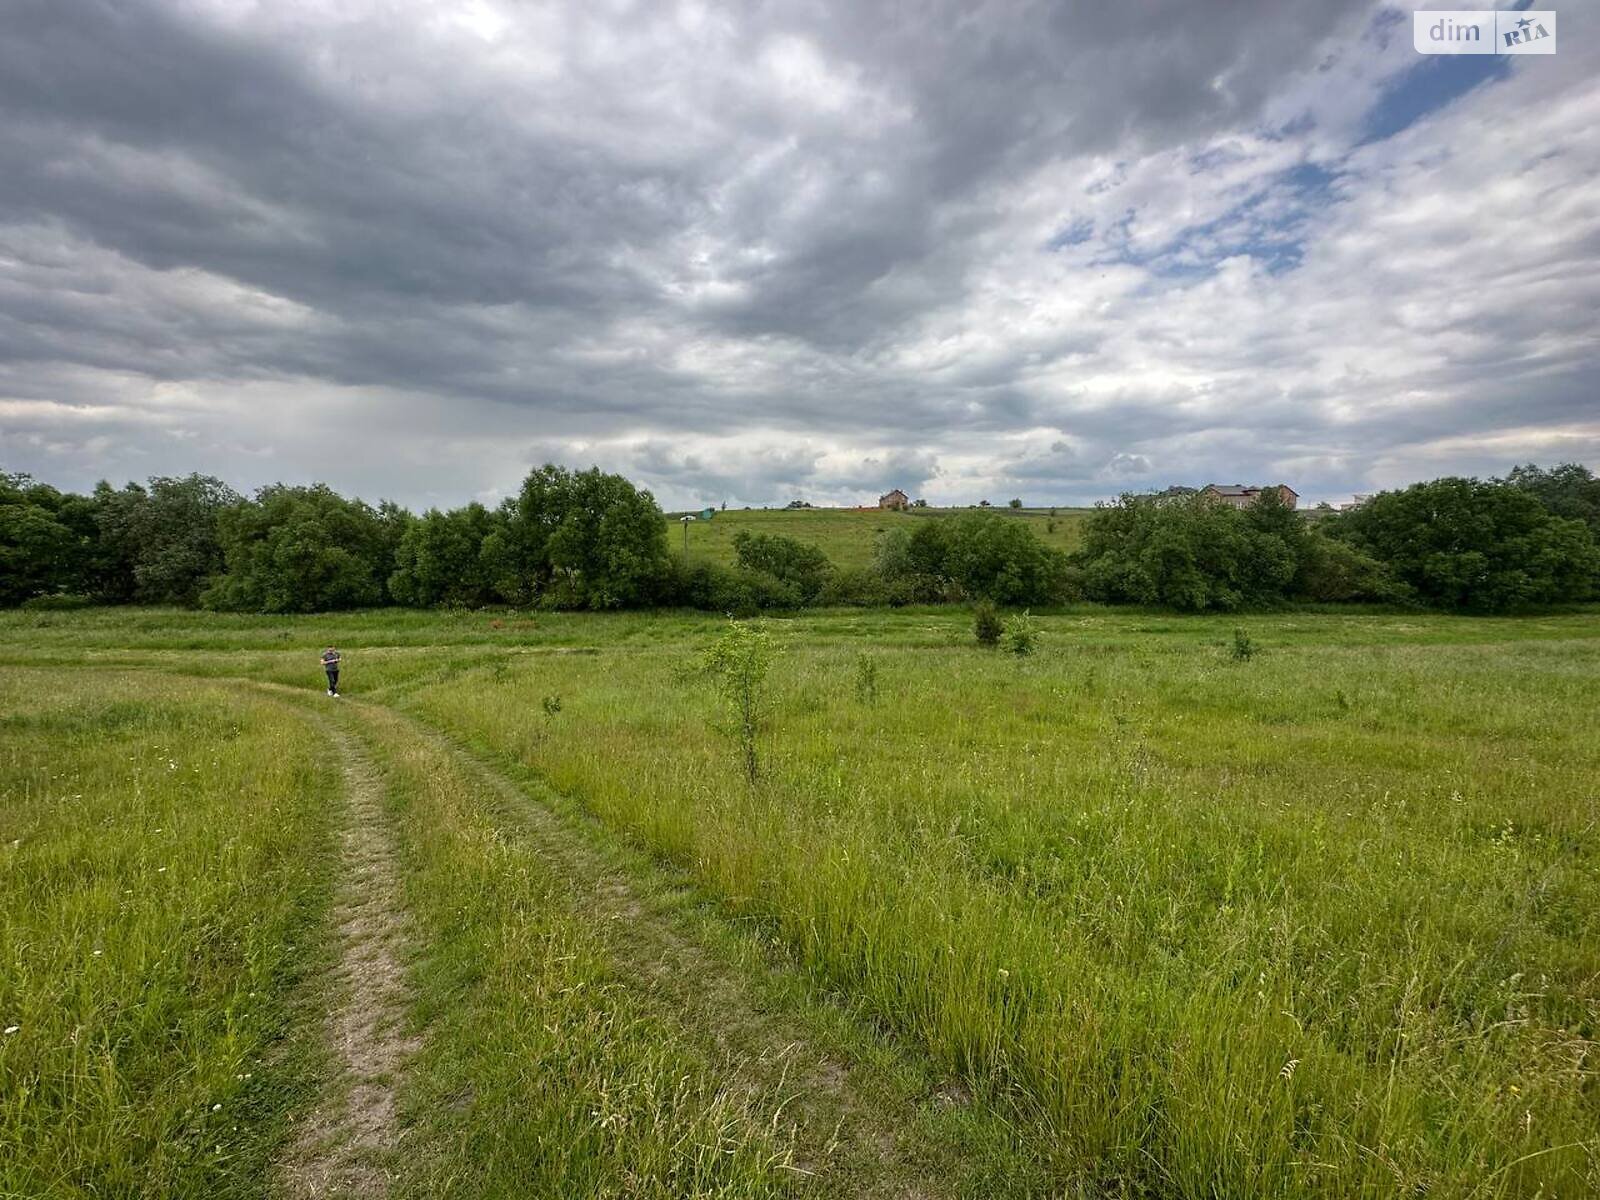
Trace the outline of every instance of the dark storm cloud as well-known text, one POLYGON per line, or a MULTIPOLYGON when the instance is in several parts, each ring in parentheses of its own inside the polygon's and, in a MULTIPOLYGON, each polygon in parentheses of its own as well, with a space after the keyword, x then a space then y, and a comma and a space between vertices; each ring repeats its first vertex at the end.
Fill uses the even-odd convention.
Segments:
MULTIPOLYGON (((970 491, 1013 480, 1075 496, 1190 467, 1201 443, 1237 474, 1324 454, 1331 477, 1375 446, 1590 419, 1567 379, 1582 377, 1570 283, 1551 276, 1554 323, 1511 305, 1503 339, 1475 340, 1483 309, 1422 302, 1452 356, 1410 372, 1415 402, 1384 404, 1399 351, 1376 374, 1344 356, 1351 269, 1386 210, 1362 203, 1416 166, 1347 145, 1337 163, 1307 129, 1371 126, 1338 108, 1397 66, 1368 68, 1372 0, 1125 4, 1086 10, 1053 3, 728 5, 328 4, 236 0, 12 1, 0 64, 0 456, 71 485, 147 463, 253 474, 317 472, 366 491, 461 498, 511 487, 530 446, 628 469, 679 495, 868 494, 894 482, 970 491), (355 436, 369 448, 357 461, 322 449, 355 436), (1236 264, 1255 255, 1282 277, 1253 276, 1236 264)), ((1593 224, 1563 227, 1560 253, 1596 256, 1593 224)), ((1396 271, 1381 296, 1424 288, 1429 270, 1396 271)))

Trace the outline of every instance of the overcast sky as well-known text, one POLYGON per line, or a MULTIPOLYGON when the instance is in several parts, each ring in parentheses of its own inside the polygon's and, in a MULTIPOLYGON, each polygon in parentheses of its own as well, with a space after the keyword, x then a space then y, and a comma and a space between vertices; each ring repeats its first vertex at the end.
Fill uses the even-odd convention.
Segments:
POLYGON ((1173 483, 1285 481, 1315 500, 1451 473, 1500 474, 1518 461, 1600 463, 1600 5, 1562 6, 1556 56, 1423 58, 1412 49, 1411 9, 1355 0, 1178 0, 1100 5, 836 0, 753 4, 500 0, 0 0, 0 465, 67 487, 202 470, 241 486, 323 480, 348 493, 421 507, 499 500, 539 461, 604 466, 653 489, 663 504, 857 503, 895 485, 935 503, 1078 503, 1173 483))

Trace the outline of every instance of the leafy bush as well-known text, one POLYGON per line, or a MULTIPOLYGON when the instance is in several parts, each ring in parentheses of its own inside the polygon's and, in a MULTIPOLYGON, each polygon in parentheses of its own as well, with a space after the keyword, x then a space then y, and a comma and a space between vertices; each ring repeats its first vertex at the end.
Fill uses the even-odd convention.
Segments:
POLYGON ((1003 631, 1002 621, 993 603, 986 600, 978 603, 974 608, 974 636, 979 644, 986 647, 993 647, 999 644, 1003 631))
POLYGON ((1583 520, 1600 542, 1600 482, 1588 468, 1576 463, 1563 464, 1553 468, 1543 469, 1532 463, 1515 467, 1502 482, 1525 491, 1534 496, 1555 516, 1583 520))
POLYGON ((1409 595, 1409 589, 1394 578, 1385 565, 1351 544, 1314 532, 1307 540, 1294 581, 1294 593, 1298 598, 1327 602, 1362 601, 1380 602, 1403 600, 1409 595))
POLYGON ((35 596, 23 601, 20 607, 26 611, 66 611, 82 609, 93 606, 96 602, 93 597, 68 593, 58 593, 35 596))
POLYGON ((1007 650, 1018 656, 1026 656, 1033 652, 1037 638, 1037 631, 1030 614, 1025 611, 1005 621, 1004 639, 1007 650))
POLYGON ((911 531, 897 530, 885 535, 877 547, 875 567, 891 588, 899 589, 908 602, 930 602, 968 598, 986 599, 998 604, 1043 604, 1062 599, 1066 562, 1062 555, 1040 541, 1024 523, 992 513, 974 512, 955 517, 922 520, 911 531))
POLYGON ((721 613, 735 617, 751 617, 762 611, 796 608, 802 603, 796 589, 765 573, 707 563, 697 563, 687 567, 673 562, 660 579, 654 596, 655 602, 721 613))
POLYGON ((233 611, 314 612, 377 605, 385 599, 384 581, 391 556, 388 528, 379 513, 363 502, 347 500, 324 485, 301 487, 275 485, 262 489, 253 501, 243 501, 219 514, 218 529, 226 571, 200 597, 206 607, 233 611))
POLYGON ((1242 628, 1235 628, 1230 651, 1231 657, 1236 661, 1248 661, 1258 653, 1258 646, 1242 628))
POLYGON ((0 474, 0 604, 17 605, 35 596, 83 590, 92 542, 92 528, 83 528, 84 522, 74 519, 74 498, 22 475, 0 474))
POLYGON ((1594 593, 1600 556, 1589 528, 1580 520, 1554 516, 1531 490, 1517 486, 1466 478, 1445 478, 1378 495, 1333 523, 1333 534, 1385 565, 1424 602, 1442 607, 1487 611, 1586 599, 1594 593))
POLYGON ((423 607, 445 605, 480 607, 497 599, 491 571, 483 556, 483 545, 505 519, 499 514, 493 514, 477 503, 447 513, 434 509, 406 522, 395 553, 395 568, 388 578, 389 595, 399 604, 423 607))
POLYGON ((861 702, 870 705, 876 703, 878 692, 878 676, 876 659, 864 652, 857 655, 855 671, 855 689, 857 697, 861 702))
POLYGON ((103 484, 95 493, 96 519, 103 548, 128 579, 116 586, 137 602, 195 606, 209 581, 224 568, 224 552, 219 533, 221 514, 242 502, 242 497, 218 478, 193 474, 182 478, 154 477, 145 488, 131 483, 118 492, 103 484))
POLYGON ((735 620, 730 622, 726 631, 706 652, 702 660, 702 667, 715 681, 730 717, 746 778, 753 786, 759 779, 758 737, 766 719, 768 704, 763 686, 775 652, 770 636, 761 626, 735 620))
POLYGON ((509 603, 538 602, 542 607, 607 609, 642 603, 659 591, 668 563, 664 518, 652 495, 621 476, 592 469, 576 472, 548 463, 528 475, 517 498, 502 505, 499 524, 483 542, 482 560, 498 594, 509 603))
POLYGON ((1077 556, 1084 569, 1084 589, 1091 598, 1112 602, 1151 604, 1191 610, 1227 610, 1282 601, 1294 580, 1305 533, 1300 517, 1282 505, 1269 500, 1242 511, 1198 497, 1156 500, 1125 495, 1115 505, 1099 507, 1084 525, 1084 546, 1077 556))
POLYGON ((799 605, 814 603, 822 593, 832 570, 832 565, 824 553, 815 546, 787 536, 739 531, 733 540, 737 563, 744 569, 770 576, 785 586, 794 596, 799 605))

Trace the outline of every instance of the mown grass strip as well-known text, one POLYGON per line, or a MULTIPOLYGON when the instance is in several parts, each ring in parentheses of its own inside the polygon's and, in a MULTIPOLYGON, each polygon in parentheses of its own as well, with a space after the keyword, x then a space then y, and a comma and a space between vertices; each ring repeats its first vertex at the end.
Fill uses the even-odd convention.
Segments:
POLYGON ((269 1162, 285 1132, 287 1113, 307 1095, 318 1052, 304 979, 324 963, 332 813, 338 801, 315 734, 279 704, 214 686, 152 677, 10 670, 0 678, 0 1029, 0 1196, 252 1197, 266 1194, 269 1162))

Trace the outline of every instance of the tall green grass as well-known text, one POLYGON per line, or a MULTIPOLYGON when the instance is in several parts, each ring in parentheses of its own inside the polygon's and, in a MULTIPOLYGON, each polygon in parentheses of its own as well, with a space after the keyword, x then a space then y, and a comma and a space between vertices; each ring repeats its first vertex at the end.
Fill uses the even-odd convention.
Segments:
POLYGON ((1180 1195, 1580 1195, 1597 1187, 1596 1023, 1600 1012, 1600 885, 1595 827, 1600 725, 1592 681, 1600 664, 1600 623, 1580 617, 1548 622, 1538 638, 1510 623, 1448 626, 1427 618, 1363 639, 1334 617, 1248 622, 1264 651, 1246 664, 1230 660, 1225 625, 1132 617, 1044 620, 1042 652, 1024 661, 945 644, 938 620, 920 617, 930 648, 884 639, 875 705, 859 702, 853 683, 861 637, 805 636, 827 620, 792 625, 763 785, 747 787, 731 747, 710 724, 711 699, 683 674, 693 646, 631 645, 582 656, 546 656, 427 683, 407 700, 423 716, 534 767, 608 824, 693 872, 732 914, 759 918, 830 987, 849 990, 894 1028, 1038 1128, 1063 1178, 1086 1187, 1180 1195), (563 697, 555 718, 538 712, 545 694, 563 697))
POLYGON ((265 701, 241 701, 225 689, 140 676, 10 670, 0 673, 0 1028, 0 1196, 261 1196, 288 1109, 304 1095, 314 1050, 308 1016, 295 1000, 299 979, 320 962, 329 859, 330 776, 318 762, 318 741, 297 719, 265 701))
POLYGON ((419 951, 414 966, 418 1023, 429 1031, 402 1093, 409 1123, 402 1195, 488 1197, 753 1198, 788 1195, 796 1176, 786 1170, 787 1148, 774 1129, 783 1098, 719 1070, 618 978, 603 941, 556 873, 495 809, 492 795, 463 772, 453 756, 382 713, 367 712, 361 726, 388 767, 385 785, 400 835, 404 891, 419 951))

